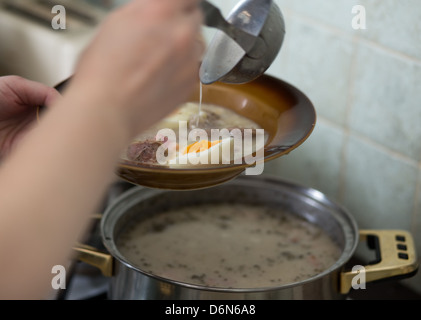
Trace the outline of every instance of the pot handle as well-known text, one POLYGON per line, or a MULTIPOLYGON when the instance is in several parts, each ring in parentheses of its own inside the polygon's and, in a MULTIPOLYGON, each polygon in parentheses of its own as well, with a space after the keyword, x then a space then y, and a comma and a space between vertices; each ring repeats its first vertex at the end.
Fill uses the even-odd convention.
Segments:
MULTIPOLYGON (((418 265, 413 238, 409 232, 402 230, 360 230, 360 240, 367 242, 370 248, 376 249, 377 257, 375 264, 364 266, 365 274, 365 282, 372 282, 384 279, 398 278, 400 279, 413 276, 418 271, 418 265)), ((352 287, 353 279, 360 274, 361 270, 340 272, 340 293, 347 294, 352 287)))
POLYGON ((77 259, 88 264, 97 268, 101 271, 104 276, 109 277, 113 276, 113 261, 114 261, 113 257, 109 254, 104 253, 99 251, 95 248, 87 245, 82 244, 78 244, 73 248, 77 255, 77 259))

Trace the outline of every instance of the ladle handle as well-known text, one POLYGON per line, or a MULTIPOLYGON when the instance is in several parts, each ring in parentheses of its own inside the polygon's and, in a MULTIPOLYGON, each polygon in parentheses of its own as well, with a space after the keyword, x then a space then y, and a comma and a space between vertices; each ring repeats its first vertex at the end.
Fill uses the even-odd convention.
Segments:
POLYGON ((201 6, 204 13, 204 24, 210 27, 213 27, 219 29, 239 44, 243 49, 247 53, 253 48, 256 41, 257 41, 257 37, 246 32, 241 29, 236 27, 225 20, 225 19, 221 13, 220 9, 215 6, 207 1, 203 0, 201 2, 201 6))

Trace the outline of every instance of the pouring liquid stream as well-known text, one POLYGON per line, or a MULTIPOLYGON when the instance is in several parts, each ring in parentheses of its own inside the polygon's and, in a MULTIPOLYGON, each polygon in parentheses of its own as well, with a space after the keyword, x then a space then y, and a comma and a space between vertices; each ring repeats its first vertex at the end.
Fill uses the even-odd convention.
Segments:
POLYGON ((199 101, 199 105, 198 114, 196 122, 196 128, 199 128, 200 121, 200 117, 202 108, 203 90, 203 85, 201 81, 200 82, 200 88, 199 101))

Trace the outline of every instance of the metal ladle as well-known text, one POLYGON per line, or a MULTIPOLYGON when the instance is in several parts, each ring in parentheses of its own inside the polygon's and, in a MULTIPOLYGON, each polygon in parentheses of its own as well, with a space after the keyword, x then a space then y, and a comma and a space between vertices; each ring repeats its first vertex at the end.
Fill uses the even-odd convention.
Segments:
POLYGON ((203 58, 200 70, 200 79, 203 84, 209 84, 219 81, 227 83, 239 84, 252 81, 264 73, 270 66, 279 52, 285 36, 285 25, 282 13, 273 0, 244 0, 240 1, 225 20, 219 9, 207 1, 203 0, 201 4, 204 14, 204 25, 219 29, 210 43, 203 58))

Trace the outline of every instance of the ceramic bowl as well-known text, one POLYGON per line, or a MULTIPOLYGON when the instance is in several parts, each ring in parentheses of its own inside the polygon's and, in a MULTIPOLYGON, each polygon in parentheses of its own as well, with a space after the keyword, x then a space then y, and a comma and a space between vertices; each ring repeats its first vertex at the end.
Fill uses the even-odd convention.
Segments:
MULTIPOLYGON (((235 85, 219 82, 202 86, 202 102, 218 105, 232 110, 254 121, 264 129, 268 137, 261 157, 256 157, 256 163, 248 164, 247 163, 204 166, 193 166, 178 168, 168 167, 157 164, 153 165, 128 160, 122 158, 116 170, 116 174, 121 178, 133 184, 154 188, 174 190, 184 190, 205 188, 217 185, 230 180, 245 172, 247 168, 253 167, 258 163, 264 163, 286 154, 297 148, 309 137, 313 130, 316 122, 316 113, 312 103, 300 90, 280 79, 268 75, 264 75, 253 81, 245 84, 235 85)), ((189 102, 198 102, 200 95, 200 87, 199 83, 189 102)), ((66 81, 55 87, 60 91, 64 89, 66 81)))

